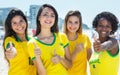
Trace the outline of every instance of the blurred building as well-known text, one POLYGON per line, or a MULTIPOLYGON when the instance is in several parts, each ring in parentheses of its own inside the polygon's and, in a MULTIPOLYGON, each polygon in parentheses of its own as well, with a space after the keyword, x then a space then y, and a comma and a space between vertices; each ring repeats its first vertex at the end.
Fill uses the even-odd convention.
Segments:
POLYGON ((10 10, 14 8, 15 7, 10 7, 8 8, 0 8, 0 26, 3 26, 4 24, 4 22, 10 10))
POLYGON ((29 28, 35 28, 36 26, 36 18, 38 11, 40 7, 40 5, 30 5, 29 14, 30 14, 29 17, 30 21, 29 25, 30 23, 29 28))

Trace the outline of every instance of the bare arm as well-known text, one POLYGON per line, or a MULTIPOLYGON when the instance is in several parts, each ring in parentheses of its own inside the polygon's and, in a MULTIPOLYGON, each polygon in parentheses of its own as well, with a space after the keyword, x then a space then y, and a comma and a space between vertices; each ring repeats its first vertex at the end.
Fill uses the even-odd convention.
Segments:
POLYGON ((93 43, 94 50, 97 52, 100 52, 106 50, 108 50, 112 53, 110 54, 114 54, 117 53, 118 49, 117 46, 118 44, 116 39, 112 38, 109 39, 109 40, 102 43, 98 40, 93 43))
POLYGON ((46 75, 46 71, 40 58, 38 57, 36 57, 34 61, 33 61, 37 69, 37 71, 38 75, 46 75))
POLYGON ((61 58, 60 62, 68 69, 69 68, 73 65, 72 64, 70 53, 68 46, 67 48, 66 46, 65 51, 65 59, 61 58))
POLYGON ((90 58, 92 54, 92 49, 90 47, 87 51, 87 60, 89 61, 90 58))
POLYGON ((33 61, 37 69, 37 71, 38 75, 46 75, 46 71, 40 57, 41 53, 41 51, 39 47, 38 47, 36 43, 33 43, 35 48, 34 51, 35 57, 34 61, 33 61))
POLYGON ((101 49, 104 50, 112 50, 117 47, 118 43, 117 45, 117 40, 112 38, 111 39, 101 44, 101 49))
POLYGON ((73 61, 78 53, 82 51, 84 48, 83 44, 81 42, 80 44, 76 44, 75 50, 74 51, 71 55, 71 60, 73 61))
POLYGON ((54 50, 54 56, 52 58, 52 62, 55 64, 60 63, 64 66, 66 67, 64 68, 68 68, 67 69, 71 67, 72 63, 70 59, 70 53, 68 49, 68 47, 66 47, 65 50, 65 57, 62 57, 57 54, 56 55, 56 50, 54 50))

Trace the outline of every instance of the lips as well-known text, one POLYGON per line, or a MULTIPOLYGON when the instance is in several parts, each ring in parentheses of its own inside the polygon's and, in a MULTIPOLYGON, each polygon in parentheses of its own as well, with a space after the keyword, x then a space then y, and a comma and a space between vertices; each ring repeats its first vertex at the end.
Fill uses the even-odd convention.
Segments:
POLYGON ((107 36, 107 32, 101 32, 102 37, 103 37, 107 36))
POLYGON ((45 21, 46 24, 51 24, 53 22, 49 21, 45 21))

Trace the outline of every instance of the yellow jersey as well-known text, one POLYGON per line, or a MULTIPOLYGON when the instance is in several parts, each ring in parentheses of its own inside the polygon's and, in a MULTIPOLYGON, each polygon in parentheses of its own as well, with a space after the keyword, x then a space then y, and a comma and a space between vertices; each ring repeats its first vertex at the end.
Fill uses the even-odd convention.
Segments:
POLYGON ((69 42, 70 53, 72 54, 74 52, 76 45, 76 44, 80 44, 80 42, 83 46, 84 47, 82 51, 78 53, 73 61, 72 66, 69 70, 68 68, 68 71, 69 75, 87 75, 87 49, 91 48, 91 43, 87 35, 83 34, 78 34, 78 38, 76 40, 72 41, 69 42))
POLYGON ((51 44, 47 44, 43 42, 36 37, 30 40, 28 44, 29 50, 28 48, 29 52, 28 50, 30 57, 31 55, 31 59, 34 60, 35 58, 34 51, 34 47, 33 42, 35 42, 37 44, 41 51, 41 53, 40 57, 46 70, 47 74, 48 75, 68 75, 66 68, 60 63, 56 64, 54 64, 51 60, 54 54, 54 50, 56 50, 56 53, 60 56, 64 58, 65 54, 64 48, 67 46, 68 46, 69 42, 68 44, 68 40, 65 34, 61 33, 53 33, 54 37, 54 39, 52 43, 51 44))
POLYGON ((90 69, 91 75, 118 75, 118 72, 119 62, 120 64, 119 60, 120 56, 119 55, 119 49, 118 52, 114 55, 113 55, 107 50, 106 50, 102 52, 94 52, 92 56, 91 57, 89 64, 90 64, 90 69))
MULTIPOLYGON (((13 42, 12 43, 16 49, 17 51, 17 56, 16 54, 15 58, 9 60, 9 65, 10 67, 9 68, 8 75, 36 75, 36 69, 34 65, 30 63, 31 61, 31 60, 27 52, 27 45, 28 41, 21 41, 19 38, 19 37, 14 38, 13 36, 11 37, 7 37, 4 42, 4 45, 5 49, 9 47, 9 42, 13 42)), ((26 36, 27 40, 31 39, 28 37, 27 37, 26 36)))

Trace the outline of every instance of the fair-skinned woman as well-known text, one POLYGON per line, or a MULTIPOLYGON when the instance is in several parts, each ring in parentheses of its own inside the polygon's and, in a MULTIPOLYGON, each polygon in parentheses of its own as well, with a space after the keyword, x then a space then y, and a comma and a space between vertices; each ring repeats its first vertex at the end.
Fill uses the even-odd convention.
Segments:
POLYGON ((69 11, 66 16, 65 18, 64 25, 64 34, 65 32, 70 42, 69 48, 70 50, 71 57, 72 63, 72 67, 68 69, 68 71, 69 75, 87 75, 87 60, 89 61, 90 58, 92 53, 90 40, 89 40, 88 36, 82 33, 82 20, 81 13, 77 10, 75 11, 69 11))
MULTIPOLYGON (((33 39, 30 41, 28 46, 31 48, 29 48, 32 52, 34 48, 35 47, 31 44, 34 42, 36 43, 41 51, 41 53, 40 58, 41 58, 46 70, 47 75, 67 75, 67 71, 66 69, 70 67, 71 67, 71 62, 69 52, 68 46, 69 44, 67 38, 64 33, 59 33, 58 27, 57 22, 58 24, 58 15, 54 7, 48 4, 45 4, 41 6, 38 12, 37 19, 36 23, 37 21, 36 33, 34 39, 33 39)), ((29 51, 32 59, 34 60, 34 54, 33 54, 29 51)))
MULTIPOLYGON (((25 75, 36 75, 36 70, 35 66, 31 63, 30 62, 32 61, 29 56, 27 52, 27 43, 30 39, 30 38, 27 34, 27 29, 28 25, 27 20, 24 14, 21 10, 17 9, 12 9, 9 13, 6 19, 5 24, 5 35, 3 43, 4 51, 7 61, 8 59, 9 64, 9 68, 8 75, 22 75, 20 74, 25 75)), ((41 67, 42 73, 44 70, 45 69, 41 67)), ((39 52, 34 55, 39 55, 40 52, 36 51, 39 52)), ((40 64, 42 66, 43 66, 41 61, 40 64)), ((37 61, 36 58, 35 61, 37 61)), ((38 61, 40 61, 39 59, 38 61)))

